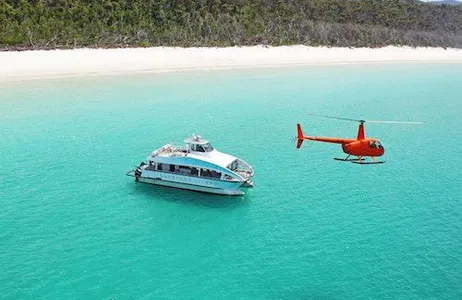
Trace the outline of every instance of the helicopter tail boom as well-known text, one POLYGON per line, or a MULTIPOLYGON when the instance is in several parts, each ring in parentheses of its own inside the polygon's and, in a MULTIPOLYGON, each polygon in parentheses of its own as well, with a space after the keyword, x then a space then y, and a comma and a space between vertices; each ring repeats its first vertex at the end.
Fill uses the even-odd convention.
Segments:
POLYGON ((300 124, 297 124, 297 149, 301 148, 302 144, 304 140, 309 140, 322 142, 335 143, 340 144, 344 144, 356 141, 355 139, 336 138, 328 137, 323 137, 305 136, 303 132, 300 124))

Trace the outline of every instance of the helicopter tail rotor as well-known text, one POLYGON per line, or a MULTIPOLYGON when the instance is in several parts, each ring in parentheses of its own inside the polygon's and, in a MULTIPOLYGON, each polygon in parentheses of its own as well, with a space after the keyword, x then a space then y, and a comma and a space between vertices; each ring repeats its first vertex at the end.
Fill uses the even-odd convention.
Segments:
POLYGON ((304 136, 304 135, 300 124, 297 124, 297 149, 300 149, 302 145, 304 138, 303 140, 304 136))

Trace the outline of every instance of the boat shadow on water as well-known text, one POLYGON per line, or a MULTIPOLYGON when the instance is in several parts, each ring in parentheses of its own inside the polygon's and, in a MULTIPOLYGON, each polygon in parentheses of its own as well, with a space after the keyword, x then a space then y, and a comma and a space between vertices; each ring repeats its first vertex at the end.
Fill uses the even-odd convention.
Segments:
POLYGON ((210 208, 232 208, 250 204, 250 198, 248 193, 238 196, 219 195, 195 191, 175 188, 162 186, 154 186, 141 183, 135 183, 133 188, 136 193, 141 193, 147 196, 153 200, 159 200, 184 204, 188 205, 205 207, 210 208))

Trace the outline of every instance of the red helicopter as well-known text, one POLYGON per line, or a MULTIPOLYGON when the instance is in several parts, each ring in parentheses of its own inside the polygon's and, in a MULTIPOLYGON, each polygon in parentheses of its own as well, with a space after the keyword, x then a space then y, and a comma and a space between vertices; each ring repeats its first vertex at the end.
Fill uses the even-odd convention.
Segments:
MULTIPOLYGON (((356 139, 339 138, 306 136, 304 135, 300 124, 297 124, 297 150, 301 147, 304 140, 308 140, 324 142, 341 144, 343 152, 347 154, 346 158, 334 158, 335 160, 342 161, 347 161, 359 164, 380 164, 386 161, 377 161, 376 157, 380 157, 384 154, 385 150, 382 144, 378 139, 365 137, 364 124, 367 120, 360 120, 328 116, 312 115, 317 117, 360 122, 356 139), (364 160, 368 157, 372 158, 372 162, 367 162, 364 160), (350 156, 356 156, 357 158, 350 158, 350 156)), ((421 122, 412 122, 390 121, 386 121, 370 120, 369 123, 407 124, 424 124, 421 122)))

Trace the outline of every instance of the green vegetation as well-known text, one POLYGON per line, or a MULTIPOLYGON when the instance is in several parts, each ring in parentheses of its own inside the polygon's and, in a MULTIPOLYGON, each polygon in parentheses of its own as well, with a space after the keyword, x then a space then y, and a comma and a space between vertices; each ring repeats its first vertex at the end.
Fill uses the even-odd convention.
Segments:
POLYGON ((434 5, 412 0, 103 0, 0 0, 0 49, 31 49, 87 47, 170 46, 223 46, 263 44, 272 45, 296 44, 359 47, 375 47, 393 45, 455 47, 462 48, 462 5, 434 5))

